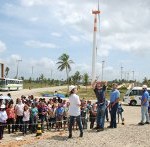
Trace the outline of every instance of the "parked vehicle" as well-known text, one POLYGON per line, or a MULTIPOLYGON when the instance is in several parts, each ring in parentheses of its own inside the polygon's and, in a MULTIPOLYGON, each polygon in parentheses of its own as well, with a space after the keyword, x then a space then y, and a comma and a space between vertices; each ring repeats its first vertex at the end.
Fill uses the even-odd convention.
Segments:
POLYGON ((0 90, 9 90, 7 91, 14 90, 19 90, 23 89, 23 81, 22 80, 14 79, 4 78, 0 78, 0 90))
MULTIPOLYGON (((141 105, 142 90, 142 87, 134 87, 128 90, 127 91, 123 99, 124 102, 129 104, 130 105, 134 106, 137 105, 141 105)), ((149 93, 150 95, 150 88, 147 89, 149 93)))

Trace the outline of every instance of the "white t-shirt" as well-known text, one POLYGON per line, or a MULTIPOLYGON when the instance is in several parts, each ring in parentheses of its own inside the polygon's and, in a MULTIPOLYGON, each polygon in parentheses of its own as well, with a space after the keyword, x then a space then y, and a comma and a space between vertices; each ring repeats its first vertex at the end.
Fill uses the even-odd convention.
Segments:
POLYGON ((22 104, 17 104, 15 107, 16 115, 19 116, 23 116, 24 106, 24 104, 20 103, 22 104))
POLYGON ((5 121, 6 121, 8 117, 6 111, 0 111, 0 121, 1 123, 5 123, 5 121))
POLYGON ((71 94, 69 98, 70 106, 69 107, 69 111, 68 111, 70 116, 79 116, 81 113, 80 106, 79 106, 81 103, 78 95, 74 94, 71 94))
POLYGON ((29 121, 30 117, 30 113, 28 109, 27 111, 24 111, 23 114, 23 121, 29 121))

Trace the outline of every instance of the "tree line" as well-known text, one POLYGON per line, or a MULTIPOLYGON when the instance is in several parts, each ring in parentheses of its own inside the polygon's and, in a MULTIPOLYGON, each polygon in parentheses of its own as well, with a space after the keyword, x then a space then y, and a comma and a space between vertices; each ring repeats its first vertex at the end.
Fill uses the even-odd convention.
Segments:
MULTIPOLYGON (((75 72, 74 75, 69 75, 70 73, 72 64, 74 64, 74 61, 70 59, 69 55, 68 55, 64 53, 58 58, 58 62, 55 64, 58 66, 57 68, 60 72, 65 71, 66 73, 66 79, 57 80, 48 78, 45 77, 43 73, 41 73, 41 75, 35 79, 32 78, 26 79, 22 76, 23 77, 19 77, 24 81, 25 84, 40 84, 42 86, 65 85, 66 83, 69 87, 70 84, 76 85, 83 84, 84 86, 88 86, 90 83, 90 81, 88 73, 84 73, 83 75, 78 71, 75 72)), ((150 86, 150 80, 148 80, 145 76, 142 83, 140 83, 136 81, 131 81, 133 80, 128 81, 123 79, 121 80, 116 79, 112 81, 109 82, 112 83, 114 82, 119 84, 124 83, 134 83, 132 82, 139 84, 145 84, 149 86, 150 86)), ((5 70, 5 77, 8 77, 10 69, 8 68, 10 67, 6 67, 5 70)), ((16 78, 15 76, 14 78, 16 78)))

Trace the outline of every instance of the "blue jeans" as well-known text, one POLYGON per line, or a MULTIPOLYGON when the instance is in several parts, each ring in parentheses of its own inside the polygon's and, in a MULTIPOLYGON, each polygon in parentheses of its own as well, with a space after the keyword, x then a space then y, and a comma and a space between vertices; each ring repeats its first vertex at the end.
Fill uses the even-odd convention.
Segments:
POLYGON ((106 107, 105 102, 103 105, 99 105, 98 103, 97 114, 97 127, 100 128, 104 128, 105 117, 105 113, 106 107))
POLYGON ((24 121, 23 124, 23 134, 27 134, 27 128, 29 124, 29 121, 24 121))
POLYGON ((83 129, 82 125, 81 116, 80 115, 78 116, 70 116, 69 125, 69 133, 71 136, 72 132, 72 128, 74 124, 74 120, 76 117, 76 121, 79 127, 80 133, 83 133, 83 129))
POLYGON ((110 127, 113 128, 117 128, 116 117, 117 110, 118 106, 118 103, 116 103, 111 109, 110 115, 111 113, 111 118, 110 127))
POLYGON ((149 122, 149 115, 148 110, 148 106, 141 106, 141 122, 144 123, 145 121, 145 116, 146 118, 146 122, 149 122))

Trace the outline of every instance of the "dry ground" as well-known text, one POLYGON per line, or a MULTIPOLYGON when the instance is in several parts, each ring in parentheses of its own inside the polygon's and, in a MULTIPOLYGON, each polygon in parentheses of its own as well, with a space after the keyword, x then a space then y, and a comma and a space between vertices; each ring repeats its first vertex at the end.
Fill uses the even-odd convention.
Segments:
MULTIPOLYGON (((38 147, 42 146, 47 147, 51 146, 52 147, 63 147, 84 146, 89 147, 91 146, 96 147, 100 146, 109 147, 121 147, 119 146, 126 147, 149 147, 150 145, 150 125, 139 126, 137 125, 140 120, 140 107, 138 106, 135 107, 131 106, 123 105, 124 110, 123 115, 125 119, 125 124, 124 126, 120 124, 119 124, 117 129, 106 129, 102 132, 97 132, 93 130, 88 129, 84 131, 84 136, 83 138, 79 138, 79 131, 74 131, 73 134, 73 138, 71 139, 67 139, 68 133, 67 131, 56 132, 54 131, 49 131, 45 133, 43 133, 41 137, 35 137, 35 134, 31 134, 24 137, 20 134, 5 134, 3 139, 0 144, 1 147, 16 147, 20 146, 29 147, 29 146, 34 147, 38 147)), ((105 127, 106 127, 110 124, 109 123, 105 123, 105 127)), ((62 87, 57 88, 61 90, 62 87)), ((50 90, 56 90, 56 88, 52 89, 50 90)))

